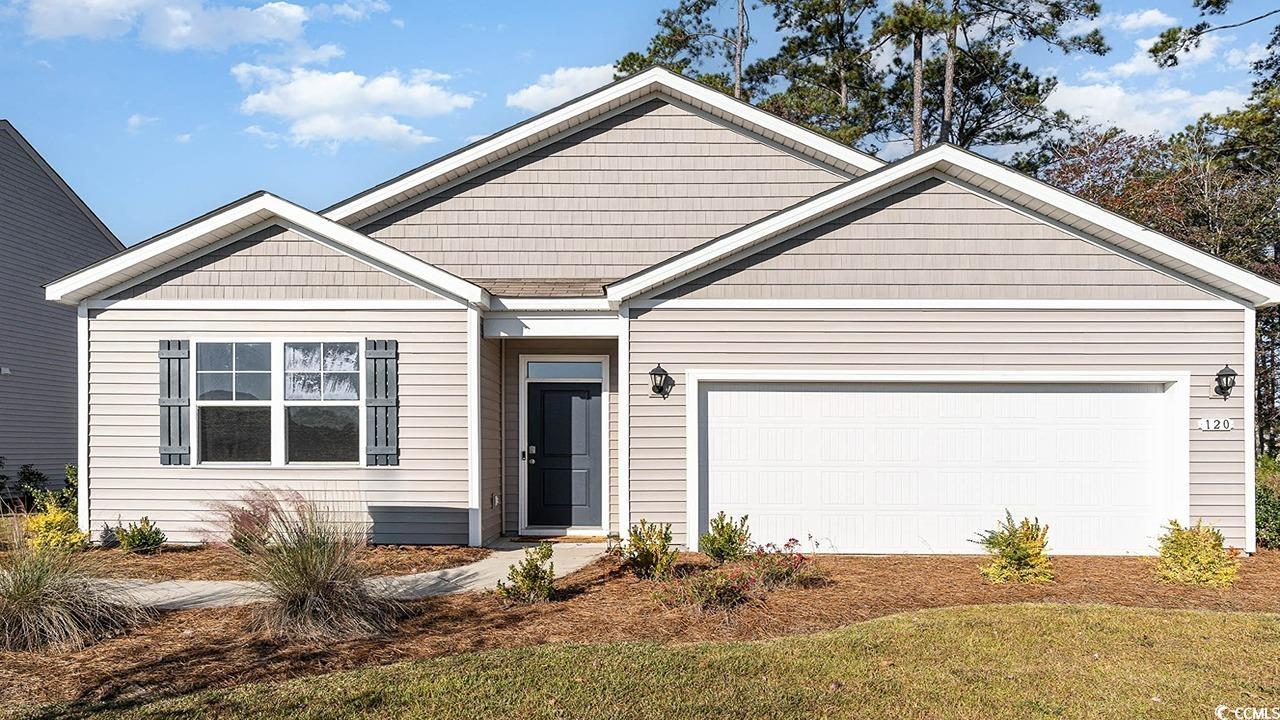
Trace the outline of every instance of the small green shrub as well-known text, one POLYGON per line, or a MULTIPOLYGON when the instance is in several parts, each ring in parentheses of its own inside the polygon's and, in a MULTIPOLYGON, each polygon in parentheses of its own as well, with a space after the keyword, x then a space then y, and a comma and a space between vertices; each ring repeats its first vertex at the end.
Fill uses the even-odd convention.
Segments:
POLYGON ((827 578, 827 573, 819 567, 812 556, 800 552, 800 542, 795 539, 790 539, 781 548, 772 543, 757 547, 746 559, 746 567, 756 577, 763 588, 769 590, 790 587, 809 587, 823 583, 827 578))
POLYGON ((508 576, 508 583, 498 582, 497 591, 500 595, 511 602, 524 603, 533 603, 551 600, 554 594, 553 579, 554 581, 553 548, 551 543, 541 542, 537 546, 525 549, 523 560, 510 566, 508 576))
POLYGON ((1255 489, 1256 503, 1256 535, 1258 544, 1267 548, 1280 548, 1280 466, 1278 466, 1277 459, 1269 456, 1263 456, 1258 459, 1257 465, 1255 489))
POLYGON ((120 548, 125 552, 131 553, 146 554, 159 550, 167 540, 166 535, 144 515, 137 524, 131 523, 127 526, 116 526, 115 531, 116 539, 120 548))
POLYGON ((679 552, 672 546, 671 524, 650 523, 642 520, 630 528, 628 540, 620 550, 624 562, 637 577, 649 579, 661 579, 667 577, 674 567, 679 552))
POLYGON ((1157 575, 1162 581, 1194 585, 1221 587, 1229 586, 1235 579, 1238 567, 1237 550, 1225 548, 1223 534, 1215 528, 1205 525, 1199 519, 1194 526, 1184 527, 1176 520, 1171 520, 1166 533, 1159 538, 1160 555, 1156 568, 1157 575))
POLYGON ((757 576, 750 568, 738 567, 724 567, 669 581, 657 594, 660 601, 669 606, 686 605, 703 612, 716 611, 727 613, 743 605, 760 600, 764 591, 757 576))
POLYGON ((718 564, 742 559, 750 553, 750 534, 746 516, 742 516, 738 521, 734 521, 722 511, 709 520, 709 531, 700 538, 699 548, 702 552, 718 564))
POLYGON ((47 491, 48 479, 47 475, 40 471, 32 464, 25 464, 20 466, 17 479, 19 492, 19 500, 23 507, 29 510, 40 511, 44 508, 38 507, 37 500, 47 491))
POLYGON ((26 544, 34 548, 47 548, 71 551, 85 548, 89 540, 88 534, 79 530, 77 515, 64 508, 55 507, 29 516, 24 525, 26 544))
POLYGON ((1054 578, 1051 560, 1046 552, 1048 527, 1035 520, 1023 519, 1015 523, 1010 512, 1006 511, 1006 520, 999 525, 997 529, 982 533, 976 542, 982 545, 991 557, 991 562, 980 569, 985 578, 995 583, 1015 582, 1030 583, 1050 583, 1054 578))

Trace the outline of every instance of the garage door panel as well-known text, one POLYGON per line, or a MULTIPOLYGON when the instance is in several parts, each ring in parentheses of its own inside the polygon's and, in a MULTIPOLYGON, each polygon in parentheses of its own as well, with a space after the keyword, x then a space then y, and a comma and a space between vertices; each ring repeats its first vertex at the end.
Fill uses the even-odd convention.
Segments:
POLYGON ((779 384, 710 384, 702 392, 704 504, 710 514, 749 515, 754 539, 760 542, 815 539, 824 550, 839 552, 925 552, 972 553, 980 549, 970 541, 1002 519, 1006 508, 1016 516, 1035 516, 1050 524, 1051 549, 1058 552, 1104 553, 1149 552, 1168 513, 1171 424, 1163 385, 1095 385, 779 384))

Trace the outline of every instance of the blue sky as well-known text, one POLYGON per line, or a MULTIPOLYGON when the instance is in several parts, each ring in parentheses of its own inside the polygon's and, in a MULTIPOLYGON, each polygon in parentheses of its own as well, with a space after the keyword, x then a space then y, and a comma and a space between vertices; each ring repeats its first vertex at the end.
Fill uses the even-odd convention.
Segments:
MULTIPOLYGON (((620 54, 644 46, 658 11, 674 0, 495 2, 356 0, 327 3, 250 0, 0 0, 0 117, 10 119, 128 245, 258 188, 318 209, 603 83, 620 54)), ((1159 72, 1145 58, 1140 47, 1172 21, 1195 21, 1190 1, 1104 0, 1100 25, 1113 49, 1106 57, 1065 57, 1032 47, 1018 49, 1020 59, 1063 82, 1052 102, 1068 111, 1142 132, 1173 132, 1200 114, 1239 104, 1249 90, 1248 61, 1262 51, 1268 27, 1244 28, 1215 36, 1179 69, 1159 72)), ((762 51, 774 41, 762 12, 755 24, 762 51)))

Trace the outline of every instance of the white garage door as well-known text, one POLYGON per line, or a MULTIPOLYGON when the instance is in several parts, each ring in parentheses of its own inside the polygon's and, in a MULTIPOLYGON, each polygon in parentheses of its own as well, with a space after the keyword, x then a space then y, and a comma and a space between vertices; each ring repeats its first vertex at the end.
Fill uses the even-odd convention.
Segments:
POLYGON ((859 384, 736 383, 703 385, 700 391, 702 433, 700 451, 701 524, 721 509, 732 516, 748 515, 756 542, 815 541, 824 552, 869 553, 980 553, 970 540, 1011 511, 1015 517, 1036 516, 1050 525, 1050 550, 1061 554, 1150 554, 1161 525, 1176 513, 1178 473, 1172 471, 1174 421, 1164 387, 1157 384, 859 384))

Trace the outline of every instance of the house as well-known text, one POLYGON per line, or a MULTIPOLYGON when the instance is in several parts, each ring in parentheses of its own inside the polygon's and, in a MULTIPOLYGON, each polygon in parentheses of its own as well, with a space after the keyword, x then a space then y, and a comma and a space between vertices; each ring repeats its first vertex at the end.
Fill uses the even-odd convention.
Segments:
POLYGON ((603 535, 645 520, 672 524, 676 540, 694 547, 711 514, 748 515, 757 541, 814 540, 823 551, 972 553, 971 538, 1010 512, 1048 520, 1053 550, 1065 553, 1150 553, 1162 523, 1202 518, 1220 528, 1231 545, 1253 550, 1253 353, 1255 308, 1280 302, 1280 286, 965 150, 943 144, 886 164, 665 70, 652 69, 619 81, 315 213, 264 191, 245 197, 48 285, 48 299, 78 308, 80 322, 82 526, 147 515, 177 539, 198 540, 210 506, 255 483, 291 487, 361 507, 380 542, 485 544, 503 535, 603 535))
POLYGON ((124 249, 120 242, 9 121, 0 118, 0 456, 6 466, 0 473, 9 476, 9 491, 15 488, 19 467, 29 464, 52 479, 62 479, 65 465, 76 462, 76 351, 76 312, 45 301, 42 285, 82 266, 124 249))

